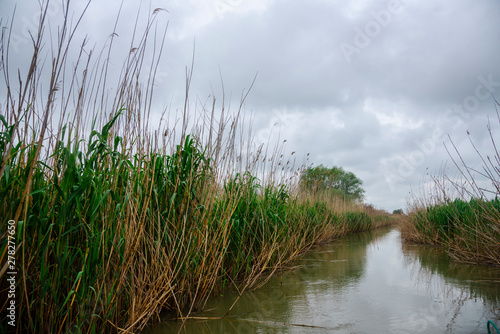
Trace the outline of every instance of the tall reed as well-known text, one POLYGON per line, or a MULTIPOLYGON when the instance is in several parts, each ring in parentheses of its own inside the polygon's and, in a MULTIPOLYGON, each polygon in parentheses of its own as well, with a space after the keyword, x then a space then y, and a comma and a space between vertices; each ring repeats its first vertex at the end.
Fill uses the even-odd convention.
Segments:
POLYGON ((97 55, 82 43, 77 58, 71 66, 67 50, 76 48, 72 40, 77 26, 70 27, 70 4, 68 0, 55 49, 50 50, 51 69, 43 68, 45 54, 40 53, 45 40, 48 2, 43 2, 38 33, 34 36, 32 58, 26 76, 18 80, 16 86, 10 80, 12 70, 9 64, 9 35, 2 29, 1 52, 6 97, 0 111, 0 214, 3 218, 0 230, 1 294, 6 292, 7 248, 7 219, 16 221, 16 256, 19 278, 16 283, 18 324, 16 332, 46 333, 75 332, 89 333, 138 331, 165 309, 174 310, 183 320, 194 310, 201 307, 213 292, 231 283, 240 290, 261 285, 274 271, 290 262, 314 244, 346 233, 371 228, 371 218, 358 208, 305 197, 297 192, 295 180, 301 169, 282 162, 281 146, 251 149, 241 141, 240 110, 217 112, 215 99, 211 110, 196 110, 205 121, 190 123, 189 94, 193 70, 187 70, 185 104, 179 125, 161 124, 153 134, 149 125, 156 70, 161 57, 166 30, 159 31, 155 21, 162 11, 158 9, 149 16, 143 35, 133 37, 135 44, 125 60, 117 86, 110 87, 111 74, 108 66, 116 32, 111 33, 107 46, 97 55), (150 72, 144 83, 139 79, 144 69, 150 72))
MULTIPOLYGON (((478 150, 472 140, 470 141, 483 165, 481 170, 471 167, 465 162, 457 148, 452 142, 453 151, 449 151, 450 157, 457 168, 461 177, 458 181, 444 174, 440 177, 434 177, 434 189, 426 196, 419 198, 413 198, 410 202, 409 214, 401 225, 402 235, 405 239, 413 241, 444 246, 447 250, 449 255, 459 261, 500 265, 500 201, 497 197, 500 193, 500 155, 496 145, 491 123, 488 122, 487 129, 490 137, 493 154, 485 156, 478 150)), ((500 116, 497 109, 497 118, 500 125, 500 116)), ((500 104, 495 99, 495 108, 500 104)))

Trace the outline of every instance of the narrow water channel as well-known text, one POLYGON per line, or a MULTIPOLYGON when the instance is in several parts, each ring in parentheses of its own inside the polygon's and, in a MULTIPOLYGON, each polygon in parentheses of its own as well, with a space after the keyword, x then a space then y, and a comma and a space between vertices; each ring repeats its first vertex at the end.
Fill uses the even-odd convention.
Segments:
MULTIPOLYGON (((319 246, 298 261, 299 269, 276 275, 259 290, 245 292, 226 318, 219 320, 205 320, 200 318, 222 317, 227 312, 238 295, 228 293, 209 301, 206 306, 207 312, 196 314, 200 319, 187 321, 182 333, 382 333, 486 333, 486 320, 493 320, 500 324, 500 269, 491 267, 460 264, 450 261, 441 249, 402 243, 399 232, 393 229, 379 229, 340 239, 331 244, 319 246)), ((182 321, 165 321, 152 330, 146 330, 147 334, 177 333, 182 321)))

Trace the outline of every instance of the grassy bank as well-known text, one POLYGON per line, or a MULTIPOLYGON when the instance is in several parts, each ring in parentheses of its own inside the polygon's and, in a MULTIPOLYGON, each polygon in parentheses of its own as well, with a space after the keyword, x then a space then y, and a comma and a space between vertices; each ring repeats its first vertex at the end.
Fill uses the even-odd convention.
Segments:
POLYGON ((468 201, 456 199, 427 207, 415 210, 405 217, 401 228, 403 237, 408 240, 414 242, 436 245, 445 247, 449 255, 456 260, 475 263, 483 263, 500 265, 500 199, 491 200, 473 199, 468 201))
MULTIPOLYGON (((148 19, 144 34, 136 37, 134 47, 126 58, 116 86, 111 87, 110 53, 116 33, 112 33, 105 48, 99 52, 73 44, 74 28, 65 20, 49 54, 40 53, 47 41, 44 32, 46 7, 42 7, 39 34, 34 36, 32 58, 24 71, 10 68, 8 35, 2 30, 2 69, 6 96, 0 111, 0 213, 1 217, 0 262, 1 295, 8 291, 9 256, 15 257, 16 283, 16 331, 36 333, 80 332, 90 333, 139 331, 165 308, 184 316, 201 307, 212 293, 230 284, 242 290, 260 285, 275 271, 305 252, 312 245, 349 233, 369 229, 388 222, 377 218, 375 223, 361 206, 332 197, 322 198, 299 192, 296 182, 301 170, 284 158, 281 146, 252 148, 239 123, 242 101, 239 110, 230 114, 223 103, 217 112, 215 97, 210 110, 191 110, 189 96, 192 68, 187 71, 185 103, 179 118, 154 128, 150 125, 153 90, 165 32, 156 31, 152 43, 149 36, 161 11, 157 10, 148 19), (70 48, 80 51, 76 59, 68 60, 70 48), (150 74, 140 82, 141 70, 150 74), (8 79, 15 73, 15 84, 8 79), (8 248, 14 244, 15 252, 8 248)), ((8 299, 2 298, 1 310, 6 310, 8 299)), ((170 118, 170 111, 165 109, 162 119, 170 118)), ((2 313, 1 326, 7 323, 6 315, 2 313)))
MULTIPOLYGON (((464 160, 452 141, 453 151, 449 151, 452 160, 459 173, 459 178, 443 175, 434 178, 434 186, 426 197, 416 198, 410 201, 409 213, 403 220, 401 227, 402 236, 410 241, 443 246, 452 258, 464 262, 500 265, 500 200, 498 196, 500 192, 500 154, 495 143, 494 128, 488 121, 487 128, 491 142, 492 151, 487 156, 478 151, 473 141, 469 138, 471 143, 477 154, 478 161, 482 162, 482 166, 478 168, 475 162, 472 167, 464 160)), ((496 109, 496 117, 500 125, 500 115, 496 109)), ((495 108, 500 104, 495 100, 495 108)))

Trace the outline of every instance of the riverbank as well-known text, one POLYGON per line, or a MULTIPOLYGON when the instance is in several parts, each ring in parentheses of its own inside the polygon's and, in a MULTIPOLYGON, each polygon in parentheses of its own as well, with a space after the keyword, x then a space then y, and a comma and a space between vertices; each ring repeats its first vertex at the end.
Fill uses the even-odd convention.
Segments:
POLYGON ((400 228, 403 238, 408 241, 444 247, 450 257, 458 261, 481 264, 487 264, 500 266, 500 199, 488 200, 472 199, 468 201, 457 199, 411 211, 403 220, 400 228))
MULTIPOLYGON (((18 268, 22 284, 18 284, 18 293, 26 298, 19 299, 18 310, 19 330, 35 332, 79 331, 86 332, 112 332, 118 330, 140 330, 150 319, 166 309, 185 315, 200 308, 213 293, 231 284, 241 291, 262 284, 277 270, 285 266, 317 243, 325 242, 349 233, 364 231, 389 222, 379 218, 374 220, 360 205, 335 198, 323 201, 293 191, 291 183, 265 183, 248 172, 232 174, 221 169, 221 160, 216 163, 214 147, 204 146, 196 136, 186 135, 171 154, 159 149, 144 151, 125 142, 118 125, 125 110, 120 110, 98 131, 94 128, 84 150, 77 137, 62 133, 48 160, 35 160, 36 142, 20 141, 9 155, 9 172, 2 175, 1 192, 6 200, 1 207, 3 217, 17 217, 17 239, 20 249, 17 253, 23 266, 18 268), (30 194, 23 205, 23 195, 28 189, 30 194)), ((9 138, 15 125, 5 124, 2 138, 9 138)), ((1 154, 5 158, 7 142, 0 141, 1 154)))
MULTIPOLYGON (((500 297, 498 286, 499 268, 462 264, 451 261, 441 248, 418 245, 403 242, 395 226, 351 234, 329 243, 312 247, 309 252, 292 263, 293 270, 282 271, 272 277, 262 288, 248 291, 241 295, 229 288, 221 295, 209 299, 204 310, 191 315, 184 325, 183 333, 306 333, 340 332, 361 333, 420 333, 424 332, 437 333, 450 332, 463 334, 484 333, 487 319, 498 323, 498 308, 500 297)), ((163 321, 159 324, 143 331, 143 334, 156 334, 177 333, 182 324, 182 320, 174 320, 175 314, 164 314, 163 321)))
MULTIPOLYGON (((1 191, 6 200, 2 206, 2 216, 14 218, 19 207, 24 221, 17 220, 17 241, 21 248, 18 253, 24 266, 19 268, 20 276, 27 285, 18 285, 19 294, 27 296, 18 305, 20 329, 33 332, 66 330, 110 332, 118 329, 139 330, 164 308, 185 315, 203 306, 209 296, 228 285, 233 285, 240 291, 263 283, 278 269, 288 264, 315 244, 328 241, 349 233, 363 231, 389 223, 391 219, 373 219, 360 205, 335 198, 321 201, 293 191, 288 183, 264 183, 249 173, 224 174, 215 160, 211 147, 203 146, 196 137, 187 135, 170 155, 161 150, 141 151, 126 145, 122 137, 118 126, 123 110, 117 113, 100 131, 93 130, 86 150, 80 147, 76 137, 69 136, 54 147, 50 161, 34 160, 36 145, 23 140, 17 145, 25 150, 10 150, 9 174, 3 173, 1 191), (24 206, 22 195, 27 189, 31 190, 24 206)), ((14 126, 6 123, 2 138, 8 137, 14 126)), ((0 146, 3 157, 7 143, 2 141, 0 146)))
POLYGON ((431 177, 430 187, 423 190, 420 197, 409 199, 408 215, 405 216, 400 227, 402 236, 409 241, 445 247, 449 256, 458 261, 481 264, 500 266, 500 200, 498 196, 500 192, 500 153, 497 148, 495 132, 500 131, 500 115, 498 109, 500 103, 495 99, 495 124, 492 124, 489 117, 485 127, 488 133, 491 146, 489 151, 485 153, 478 150, 473 140, 469 137, 470 144, 477 154, 476 158, 469 164, 463 157, 455 144, 451 141, 452 150, 447 150, 456 170, 456 175, 452 177, 445 174, 431 177))

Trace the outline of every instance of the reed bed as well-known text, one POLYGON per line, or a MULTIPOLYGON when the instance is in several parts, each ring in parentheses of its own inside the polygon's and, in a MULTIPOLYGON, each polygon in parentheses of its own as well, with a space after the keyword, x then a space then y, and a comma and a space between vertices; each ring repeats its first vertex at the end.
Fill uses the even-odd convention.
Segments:
MULTIPOLYGON (((51 69, 45 69, 41 51, 45 36, 47 2, 42 3, 39 32, 33 41, 33 54, 25 77, 16 81, 16 87, 10 80, 8 29, 2 30, 1 53, 6 91, 5 103, 0 106, 0 214, 2 218, 0 233, 1 295, 6 294, 7 246, 7 219, 16 221, 17 311, 17 332, 46 333, 73 332, 77 333, 136 332, 158 317, 162 310, 174 311, 183 319, 202 307, 211 294, 232 284, 240 291, 259 286, 275 271, 301 255, 313 245, 348 233, 373 228, 371 217, 357 204, 312 198, 300 193, 296 184, 302 168, 284 163, 280 146, 252 150, 243 143, 240 114, 246 95, 242 97, 240 109, 230 114, 223 104, 219 113, 214 99, 212 109, 191 111, 189 91, 193 67, 186 71, 186 102, 180 118, 173 126, 161 123, 153 132, 149 123, 156 70, 162 51, 166 30, 159 30, 155 23, 162 10, 155 10, 149 18, 143 35, 134 36, 135 45, 125 61, 117 85, 110 88, 108 63, 112 53, 113 32, 106 47, 96 57, 81 44, 78 58, 70 65, 67 49, 75 48, 72 39, 78 24, 71 26, 68 0, 55 49, 51 51, 51 69), (143 82, 139 79, 144 68, 150 73, 143 82), (189 123, 195 113, 202 121, 189 123), (151 56, 146 50, 155 50, 151 56)), ((5 311, 7 298, 2 298, 1 308, 5 311)), ((0 324, 7 324, 4 314, 0 324)))
MULTIPOLYGON (((456 260, 465 262, 489 264, 500 266, 500 200, 498 196, 500 192, 499 180, 500 176, 500 155, 497 149, 491 123, 489 121, 487 126, 493 150, 493 154, 485 156, 478 151, 471 140, 472 145, 483 163, 482 170, 468 166, 453 143, 453 154, 449 153, 460 174, 460 181, 444 175, 434 178, 434 186, 429 195, 418 198, 413 198, 409 203, 409 214, 405 216, 401 225, 402 237, 410 241, 441 246, 445 247, 449 255, 456 260)), ((497 118, 500 125, 500 115, 496 109, 497 118)), ((500 104, 495 100, 495 108, 500 104)))
POLYGON ((445 247, 449 255, 454 259, 465 262, 500 265, 500 200, 496 198, 491 200, 472 199, 468 201, 457 199, 413 211, 405 219, 401 228, 403 238, 410 241, 421 243, 441 246, 445 247))

